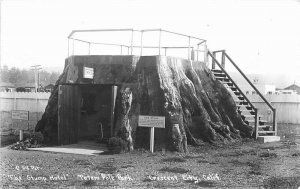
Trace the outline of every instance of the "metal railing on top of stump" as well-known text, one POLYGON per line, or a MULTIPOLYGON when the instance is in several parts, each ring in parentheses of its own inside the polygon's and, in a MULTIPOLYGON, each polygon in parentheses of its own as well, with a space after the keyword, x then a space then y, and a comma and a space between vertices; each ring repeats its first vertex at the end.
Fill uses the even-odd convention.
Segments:
POLYGON ((91 55, 91 45, 100 45, 120 47, 120 54, 123 55, 124 49, 127 49, 127 55, 136 55, 143 56, 143 49, 158 49, 157 55, 162 55, 161 49, 164 49, 164 55, 167 56, 167 51, 170 49, 187 49, 187 60, 195 60, 199 61, 199 53, 203 53, 203 61, 206 62, 207 60, 207 51, 206 40, 200 38, 179 33, 161 29, 146 29, 142 30, 126 29, 97 29, 95 30, 74 30, 69 34, 68 39, 68 58, 70 55, 74 55, 74 43, 75 41, 84 43, 88 45, 88 55, 91 55), (73 34, 80 33, 88 33, 91 32, 130 32, 130 41, 128 44, 114 43, 109 43, 97 42, 75 38, 73 34), (188 39, 187 45, 182 45, 178 46, 170 45, 162 46, 162 34, 164 33, 184 37, 188 39), (144 45, 144 32, 158 32, 158 44, 154 46, 148 46, 144 45), (140 35, 140 45, 134 45, 136 39, 134 35, 135 32, 138 32, 140 35), (141 52, 138 54, 134 54, 134 49, 139 48, 141 52), (193 45, 191 44, 191 40, 196 40, 197 42, 193 45), (71 49, 72 53, 70 53, 70 41, 72 41, 72 47, 71 49), (194 56, 196 51, 196 57, 194 56), (199 48, 202 47, 202 49, 199 48))

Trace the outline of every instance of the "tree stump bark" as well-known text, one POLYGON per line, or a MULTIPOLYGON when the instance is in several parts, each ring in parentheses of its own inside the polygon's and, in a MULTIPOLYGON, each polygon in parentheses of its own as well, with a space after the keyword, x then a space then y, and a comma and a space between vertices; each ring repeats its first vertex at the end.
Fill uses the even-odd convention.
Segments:
MULTIPOLYGON (((94 83, 103 84, 113 84, 118 80, 120 85, 117 97, 117 102, 115 108, 116 115, 114 125, 114 131, 115 135, 119 135, 129 143, 129 149, 133 150, 133 146, 148 148, 149 142, 150 128, 138 127, 138 115, 142 115, 165 116, 166 124, 166 129, 155 129, 155 141, 156 147, 165 146, 170 150, 188 152, 187 144, 196 145, 207 143, 225 143, 238 140, 242 137, 251 137, 253 129, 245 124, 237 110, 236 105, 228 90, 216 79, 204 63, 169 57, 159 56, 138 57, 135 64, 128 64, 128 68, 122 70, 118 74, 118 67, 109 65, 105 63, 92 65, 95 69, 102 70, 101 75, 96 73, 94 83), (107 71, 104 75, 114 75, 113 81, 108 81, 107 78, 103 78, 103 70, 107 71), (110 66, 108 70, 106 66, 110 66)), ((50 143, 55 140, 55 132, 57 132, 57 93, 58 84, 67 82, 67 78, 78 78, 72 82, 79 83, 81 75, 73 76, 71 70, 80 70, 80 64, 77 65, 69 63, 66 67, 55 87, 51 95, 43 117, 38 123, 36 127, 36 131, 41 131, 50 143)))

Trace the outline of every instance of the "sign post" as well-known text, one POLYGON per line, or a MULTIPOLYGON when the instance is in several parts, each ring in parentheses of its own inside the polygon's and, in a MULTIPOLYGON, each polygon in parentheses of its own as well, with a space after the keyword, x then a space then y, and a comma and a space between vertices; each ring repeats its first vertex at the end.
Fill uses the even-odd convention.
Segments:
POLYGON ((150 130, 150 150, 152 154, 154 151, 154 127, 151 127, 150 130))
MULTIPOLYGON (((12 119, 15 120, 19 120, 19 121, 23 120, 27 121, 27 126, 29 130, 29 111, 17 110, 12 110, 12 119)), ((19 140, 22 141, 23 139, 23 132, 22 128, 19 132, 19 140)))
POLYGON ((151 128, 150 133, 150 150, 153 154, 154 150, 154 134, 155 128, 165 128, 165 117, 163 116, 151 116, 139 115, 138 124, 138 126, 143 127, 149 127, 151 128))

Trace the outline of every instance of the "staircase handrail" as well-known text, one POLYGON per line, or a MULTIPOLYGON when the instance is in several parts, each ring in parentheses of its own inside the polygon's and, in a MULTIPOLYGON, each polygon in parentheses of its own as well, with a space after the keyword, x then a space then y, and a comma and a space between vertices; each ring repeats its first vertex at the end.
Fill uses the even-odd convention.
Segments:
POLYGON ((218 61, 212 54, 209 50, 208 53, 207 51, 208 55, 210 55, 213 60, 226 75, 232 82, 242 95, 245 99, 256 112, 257 110, 257 109, 246 96, 238 86, 233 80, 223 67, 221 65, 218 61))
POLYGON ((261 93, 248 78, 242 71, 229 56, 225 51, 225 50, 222 51, 224 58, 223 63, 225 66, 225 57, 227 57, 227 58, 231 63, 240 73, 248 83, 255 91, 268 106, 271 110, 273 113, 273 131, 275 131, 275 135, 277 135, 277 125, 276 114, 276 110, 266 99, 261 93))
POLYGON ((234 62, 228 55, 224 50, 223 52, 227 58, 232 64, 240 73, 248 83, 248 84, 252 85, 251 86, 255 91, 263 100, 269 107, 274 113, 275 108, 269 103, 261 93, 248 78, 242 71, 234 62))

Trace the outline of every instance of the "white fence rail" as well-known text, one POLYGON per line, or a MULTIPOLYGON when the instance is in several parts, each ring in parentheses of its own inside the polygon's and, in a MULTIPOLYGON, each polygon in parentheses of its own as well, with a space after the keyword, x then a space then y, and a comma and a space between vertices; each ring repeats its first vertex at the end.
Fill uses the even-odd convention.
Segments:
MULTIPOLYGON (((280 123, 285 123, 300 124, 300 95, 282 94, 272 94, 270 95, 265 95, 266 99, 270 102, 273 107, 276 108, 277 114, 277 122, 280 123)), ((272 115, 270 110, 259 97, 258 95, 247 95, 247 97, 254 105, 256 107, 259 109, 259 114, 264 116, 264 120, 265 118, 270 123, 272 119, 272 115)))
POLYGON ((25 92, 0 92, 0 129, 1 133, 10 133, 20 129, 29 130, 33 130, 37 122, 41 117, 43 113, 48 102, 49 96, 50 98, 50 93, 46 93, 42 92, 43 93, 25 92), (12 110, 22 110, 29 111, 29 121, 23 120, 12 120, 12 110))
MULTIPOLYGON (((44 112, 46 106, 51 93, 40 93, 12 92, 0 92, 0 131, 3 133, 13 132, 21 129, 28 130, 33 130, 37 122, 41 117, 44 112), (11 114, 12 110, 24 110, 29 111, 29 121, 19 120, 12 120, 11 114)), ((278 123, 285 123, 300 124, 300 95, 286 95, 282 94, 280 95, 266 95, 266 99, 276 108, 277 112, 277 119, 278 123)), ((259 114, 264 116, 267 121, 272 121, 272 115, 269 109, 261 100, 257 95, 247 95, 247 96, 259 110, 259 114)))

